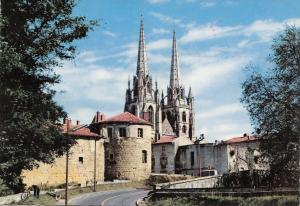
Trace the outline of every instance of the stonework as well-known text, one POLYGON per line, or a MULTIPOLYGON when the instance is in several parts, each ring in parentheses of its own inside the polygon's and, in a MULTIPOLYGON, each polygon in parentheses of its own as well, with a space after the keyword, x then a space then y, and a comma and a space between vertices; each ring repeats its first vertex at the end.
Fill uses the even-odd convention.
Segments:
MULTIPOLYGON (((92 183, 94 179, 94 163, 95 139, 78 139, 77 144, 72 147, 69 153, 69 183, 76 183, 85 186, 92 183)), ((66 155, 55 159, 55 162, 52 164, 48 164, 40 163, 38 168, 36 168, 31 171, 26 170, 22 172, 23 179, 24 183, 30 186, 34 184, 38 185, 51 186, 56 186, 65 183, 66 171, 66 155)), ((104 181, 104 148, 103 141, 101 140, 96 142, 96 181, 104 181)))
POLYGON ((99 122, 92 125, 93 131, 97 131, 102 134, 105 139, 105 177, 107 180, 118 179, 122 179, 139 180, 146 179, 150 176, 151 170, 151 144, 154 134, 151 123, 150 123, 131 114, 131 113, 126 112, 121 114, 99 122))

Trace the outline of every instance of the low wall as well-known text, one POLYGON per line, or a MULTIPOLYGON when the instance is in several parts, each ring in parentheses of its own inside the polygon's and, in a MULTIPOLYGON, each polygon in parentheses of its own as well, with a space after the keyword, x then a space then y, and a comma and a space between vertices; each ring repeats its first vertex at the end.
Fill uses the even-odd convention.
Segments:
POLYGON ((211 176, 207 177, 201 177, 192 179, 184 180, 173 182, 166 183, 156 184, 154 189, 183 189, 188 188, 186 189, 199 188, 212 188, 216 187, 218 180, 221 176, 211 176))

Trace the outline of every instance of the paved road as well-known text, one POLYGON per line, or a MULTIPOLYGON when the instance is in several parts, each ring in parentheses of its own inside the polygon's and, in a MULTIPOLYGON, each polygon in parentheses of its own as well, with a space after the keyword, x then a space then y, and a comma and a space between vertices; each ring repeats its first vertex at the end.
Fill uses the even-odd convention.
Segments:
POLYGON ((138 199, 147 196, 148 191, 147 191, 140 189, 125 189, 123 190, 107 191, 92 193, 84 194, 74 198, 69 201, 69 205, 91 205, 110 206, 135 206, 138 199))

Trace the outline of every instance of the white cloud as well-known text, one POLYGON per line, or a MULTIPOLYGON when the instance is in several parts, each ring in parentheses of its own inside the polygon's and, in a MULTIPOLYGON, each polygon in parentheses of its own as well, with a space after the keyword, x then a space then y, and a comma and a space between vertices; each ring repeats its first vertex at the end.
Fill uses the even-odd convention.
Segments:
POLYGON ((116 37, 117 36, 116 33, 110 32, 112 31, 104 30, 103 33, 104 34, 107 36, 112 37, 116 37))
POLYGON ((200 2, 200 6, 205 8, 212 7, 216 5, 216 2, 211 0, 201 0, 200 2))
POLYGON ((163 28, 153 28, 152 31, 153 34, 166 34, 170 33, 170 31, 163 28))
POLYGON ((234 115, 234 113, 245 112, 245 109, 241 106, 243 105, 236 103, 232 103, 234 104, 228 104, 219 106, 215 108, 213 108, 205 112, 203 112, 200 114, 198 114, 198 117, 204 118, 206 119, 213 118, 230 114, 234 115))
POLYGON ((173 18, 163 14, 155 12, 150 12, 150 16, 151 15, 156 18, 165 23, 177 25, 182 25, 182 21, 179 19, 173 18))
POLYGON ((196 26, 190 27, 185 35, 180 38, 180 42, 185 43, 189 43, 199 41, 203 41, 211 39, 222 38, 224 37, 235 36, 256 37, 255 43, 259 43, 268 42, 273 39, 277 32, 282 31, 286 25, 294 25, 298 27, 300 26, 300 18, 294 18, 292 19, 288 19, 281 21, 274 21, 270 19, 264 20, 257 20, 252 23, 248 25, 224 26, 219 26, 215 24, 210 23, 206 25, 196 26))
POLYGON ((168 2, 170 0, 145 0, 148 2, 152 4, 160 4, 168 2))
POLYGON ((167 48, 171 48, 172 42, 172 40, 170 39, 160 39, 158 40, 149 42, 146 46, 149 51, 154 50, 164 49, 167 48))
POLYGON ((240 56, 224 58, 220 57, 219 58, 212 57, 211 62, 193 62, 188 66, 189 70, 184 75, 184 80, 190 84, 193 88, 193 92, 197 95, 212 85, 220 84, 227 80, 226 79, 225 76, 233 73, 233 72, 241 70, 251 59, 251 56, 243 55, 238 55, 240 56))
POLYGON ((234 27, 227 26, 221 27, 223 26, 219 26, 212 24, 207 24, 207 25, 196 27, 194 27, 190 28, 186 34, 180 38, 180 42, 185 43, 193 42, 198 41, 202 41, 212 39, 219 38, 227 36, 232 35, 233 32, 238 30, 241 29, 241 26, 232 26, 234 27))

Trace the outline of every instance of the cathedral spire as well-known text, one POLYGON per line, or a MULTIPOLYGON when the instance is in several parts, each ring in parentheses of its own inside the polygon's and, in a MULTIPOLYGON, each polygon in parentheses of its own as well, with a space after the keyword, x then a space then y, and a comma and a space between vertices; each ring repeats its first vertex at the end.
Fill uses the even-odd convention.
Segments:
POLYGON ((138 54, 137 65, 137 76, 140 77, 145 77, 147 74, 148 76, 148 69, 146 53, 145 41, 144 32, 144 28, 143 17, 141 17, 140 29, 139 40, 138 54))
POLYGON ((190 85, 189 89, 188 98, 192 98, 192 90, 190 85))
POLYGON ((180 70, 179 66, 177 50, 176 39, 176 34, 174 29, 173 34, 173 39, 172 54, 171 65, 170 82, 170 86, 172 89, 175 88, 179 88, 181 84, 180 74, 180 70))

